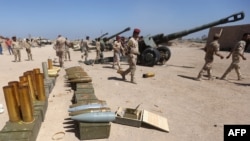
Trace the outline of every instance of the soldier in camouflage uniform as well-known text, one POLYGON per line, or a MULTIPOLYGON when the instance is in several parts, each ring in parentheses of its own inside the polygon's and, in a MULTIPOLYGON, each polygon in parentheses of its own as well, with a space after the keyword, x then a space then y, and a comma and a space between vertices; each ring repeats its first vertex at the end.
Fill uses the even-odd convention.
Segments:
POLYGON ((206 49, 204 49, 206 53, 205 58, 205 63, 203 67, 199 73, 196 79, 200 81, 202 77, 206 70, 208 74, 208 79, 211 80, 213 80, 212 73, 212 64, 214 59, 214 55, 218 56, 222 59, 224 58, 219 52, 220 44, 218 42, 218 38, 219 40, 220 36, 219 34, 215 34, 213 39, 214 39, 209 45, 204 48, 206 49))
POLYGON ((127 44, 128 54, 128 56, 129 68, 123 72, 119 73, 122 75, 123 80, 126 80, 125 76, 129 73, 131 73, 131 83, 137 84, 136 83, 135 78, 134 74, 135 75, 137 59, 137 55, 141 54, 139 52, 138 39, 140 31, 139 29, 134 29, 133 33, 133 37, 130 38, 127 44))
POLYGON ((24 48, 25 46, 28 58, 28 61, 33 60, 32 57, 31 48, 31 44, 29 39, 26 39, 24 43, 24 48))
POLYGON ((82 54, 81 58, 83 59, 84 55, 85 57, 85 61, 89 60, 88 59, 88 54, 90 41, 89 40, 89 36, 86 36, 86 40, 81 40, 80 44, 81 52, 85 54, 82 54))
POLYGON ((64 54, 65 56, 65 60, 66 62, 68 58, 70 62, 71 60, 69 46, 70 48, 69 44, 70 46, 70 42, 66 37, 65 47, 65 51, 64 54))
POLYGON ((19 43, 16 38, 16 36, 13 36, 12 39, 12 45, 11 45, 13 50, 14 58, 15 58, 14 62, 17 62, 17 58, 19 63, 20 61, 21 63, 21 54, 20 50, 21 48, 19 43))
POLYGON ((228 59, 232 54, 232 62, 228 68, 222 76, 221 79, 226 79, 226 77, 231 71, 231 70, 235 69, 236 73, 237 73, 238 79, 239 80, 243 79, 241 75, 240 68, 240 58, 243 58, 241 59, 246 60, 246 58, 244 56, 244 50, 246 45, 250 40, 250 33, 247 33, 243 34, 242 40, 239 41, 234 47, 226 58, 228 59))
POLYGON ((64 36, 58 35, 58 38, 56 39, 56 43, 54 47, 55 47, 56 53, 56 54, 59 58, 59 61, 60 67, 65 67, 63 66, 64 62, 63 60, 65 48, 66 42, 66 38, 62 37, 64 36))

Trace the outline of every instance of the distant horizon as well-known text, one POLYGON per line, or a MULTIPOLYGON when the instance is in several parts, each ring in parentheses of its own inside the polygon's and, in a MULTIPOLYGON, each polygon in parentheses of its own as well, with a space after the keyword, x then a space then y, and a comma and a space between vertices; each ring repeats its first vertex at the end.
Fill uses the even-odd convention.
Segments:
MULTIPOLYGON (((92 40, 107 32, 109 33, 107 37, 119 32, 127 27, 131 27, 131 30, 120 35, 128 37, 131 36, 134 28, 140 28, 142 36, 159 34, 160 33, 168 34, 190 29, 199 26, 219 20, 228 16, 242 11, 246 14, 243 20, 231 23, 218 25, 219 26, 223 26, 242 25, 250 23, 250 8, 249 10, 250 0, 244 0, 239 1, 235 0, 222 0, 218 1, 212 0, 208 1, 194 0, 185 1, 181 0, 177 0, 173 1, 169 0, 138 0, 134 1, 130 0, 118 2, 114 0, 101 1, 97 0, 85 1, 78 0, 70 1, 49 0, 37 1, 25 0, 21 1, 17 0, 10 0, 1 2, 1 11, 0 15, 2 18, 0 26, 1 30, 0 35, 7 37, 17 36, 17 38, 38 37, 47 38, 52 40, 56 38, 59 34, 72 40, 77 39, 83 39, 88 35, 92 40)), ((184 36, 183 38, 199 38, 204 35, 208 35, 209 28, 204 30, 184 36)))

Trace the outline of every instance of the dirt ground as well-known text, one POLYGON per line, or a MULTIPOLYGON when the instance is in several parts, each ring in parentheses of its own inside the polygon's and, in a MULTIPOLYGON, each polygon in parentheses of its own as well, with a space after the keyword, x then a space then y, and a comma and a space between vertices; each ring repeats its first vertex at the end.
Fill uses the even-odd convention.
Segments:
MULTIPOLYGON (((81 52, 71 50, 72 61, 65 62, 65 68, 81 65, 87 73, 92 77, 92 81, 97 98, 101 100, 105 100, 112 111, 116 111, 118 107, 135 108, 138 104, 142 104, 138 109, 144 109, 164 117, 168 119, 170 132, 168 133, 145 125, 139 128, 113 123, 111 123, 111 129, 109 139, 98 139, 101 141, 126 141, 130 140, 137 141, 168 141, 212 141, 223 141, 223 126, 226 124, 250 124, 250 96, 249 92, 250 88, 250 76, 249 72, 250 68, 249 62, 250 58, 249 52, 245 54, 247 60, 241 62, 241 70, 245 79, 238 81, 234 71, 231 72, 227 81, 216 79, 210 82, 205 76, 203 81, 197 81, 193 80, 197 75, 204 63, 204 51, 200 49, 203 48, 205 44, 184 42, 175 44, 175 46, 170 47, 172 55, 169 61, 163 66, 157 65, 153 67, 137 66, 136 77, 138 84, 122 81, 120 76, 115 69, 111 68, 111 64, 97 64, 93 66, 77 63, 80 60, 81 52), (155 77, 146 78, 142 78, 142 74, 149 72, 155 73, 155 77)), ((67 124, 69 116, 68 111, 73 93, 69 87, 65 86, 64 80, 65 70, 61 69, 57 78, 55 86, 49 96, 47 112, 37 137, 37 141, 52 141, 53 135, 59 132, 65 133, 62 137, 61 141, 78 141, 79 139, 75 133, 74 127, 67 124)), ((18 81, 23 72, 37 68, 42 69, 42 62, 47 62, 48 58, 56 59, 55 52, 50 45, 40 48, 36 47, 32 49, 34 61, 24 61, 28 58, 25 49, 21 51, 23 61, 18 63, 12 62, 15 56, 9 55, 8 50, 4 50, 4 55, 0 55, 1 61, 0 76, 1 80, 0 85, 2 87, 8 84, 9 81, 18 81)), ((214 77, 220 77, 231 63, 231 58, 222 60, 216 56, 213 71, 214 77)), ((9 118, 4 98, 3 90, 1 90, 0 101, 4 106, 5 112, 0 115, 0 128, 1 130, 9 118)), ((91 51, 89 59, 95 58, 95 52, 91 51)), ((112 52, 104 52, 105 57, 112 56, 112 52)), ((127 62, 121 62, 124 69, 128 68, 127 62)), ((227 52, 220 52, 225 56, 229 53, 227 52)))

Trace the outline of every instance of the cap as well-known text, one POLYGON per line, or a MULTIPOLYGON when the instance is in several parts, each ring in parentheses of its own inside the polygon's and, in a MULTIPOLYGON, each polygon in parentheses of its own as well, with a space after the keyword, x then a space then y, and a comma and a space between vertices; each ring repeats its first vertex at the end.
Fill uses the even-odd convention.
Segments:
POLYGON ((134 29, 134 33, 140 33, 140 29, 136 28, 134 29))

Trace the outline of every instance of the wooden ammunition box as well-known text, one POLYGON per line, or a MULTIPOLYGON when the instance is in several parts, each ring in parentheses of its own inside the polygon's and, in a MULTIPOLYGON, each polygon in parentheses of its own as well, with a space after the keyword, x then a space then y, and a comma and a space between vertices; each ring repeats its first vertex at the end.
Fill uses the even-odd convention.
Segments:
POLYGON ((97 97, 93 94, 75 94, 74 102, 76 103, 81 101, 88 100, 97 100, 97 97))
POLYGON ((90 123, 78 122, 80 133, 80 140, 85 140, 96 139, 100 139, 109 138, 110 133, 111 125, 110 123, 90 123))
POLYGON ((155 114, 146 110, 141 110, 129 108, 126 108, 118 107, 118 109, 116 112, 116 118, 114 122, 117 123, 125 125, 137 127, 141 127, 143 121, 143 123, 144 123, 152 126, 163 131, 169 132, 169 128, 167 119, 161 116, 155 114))

